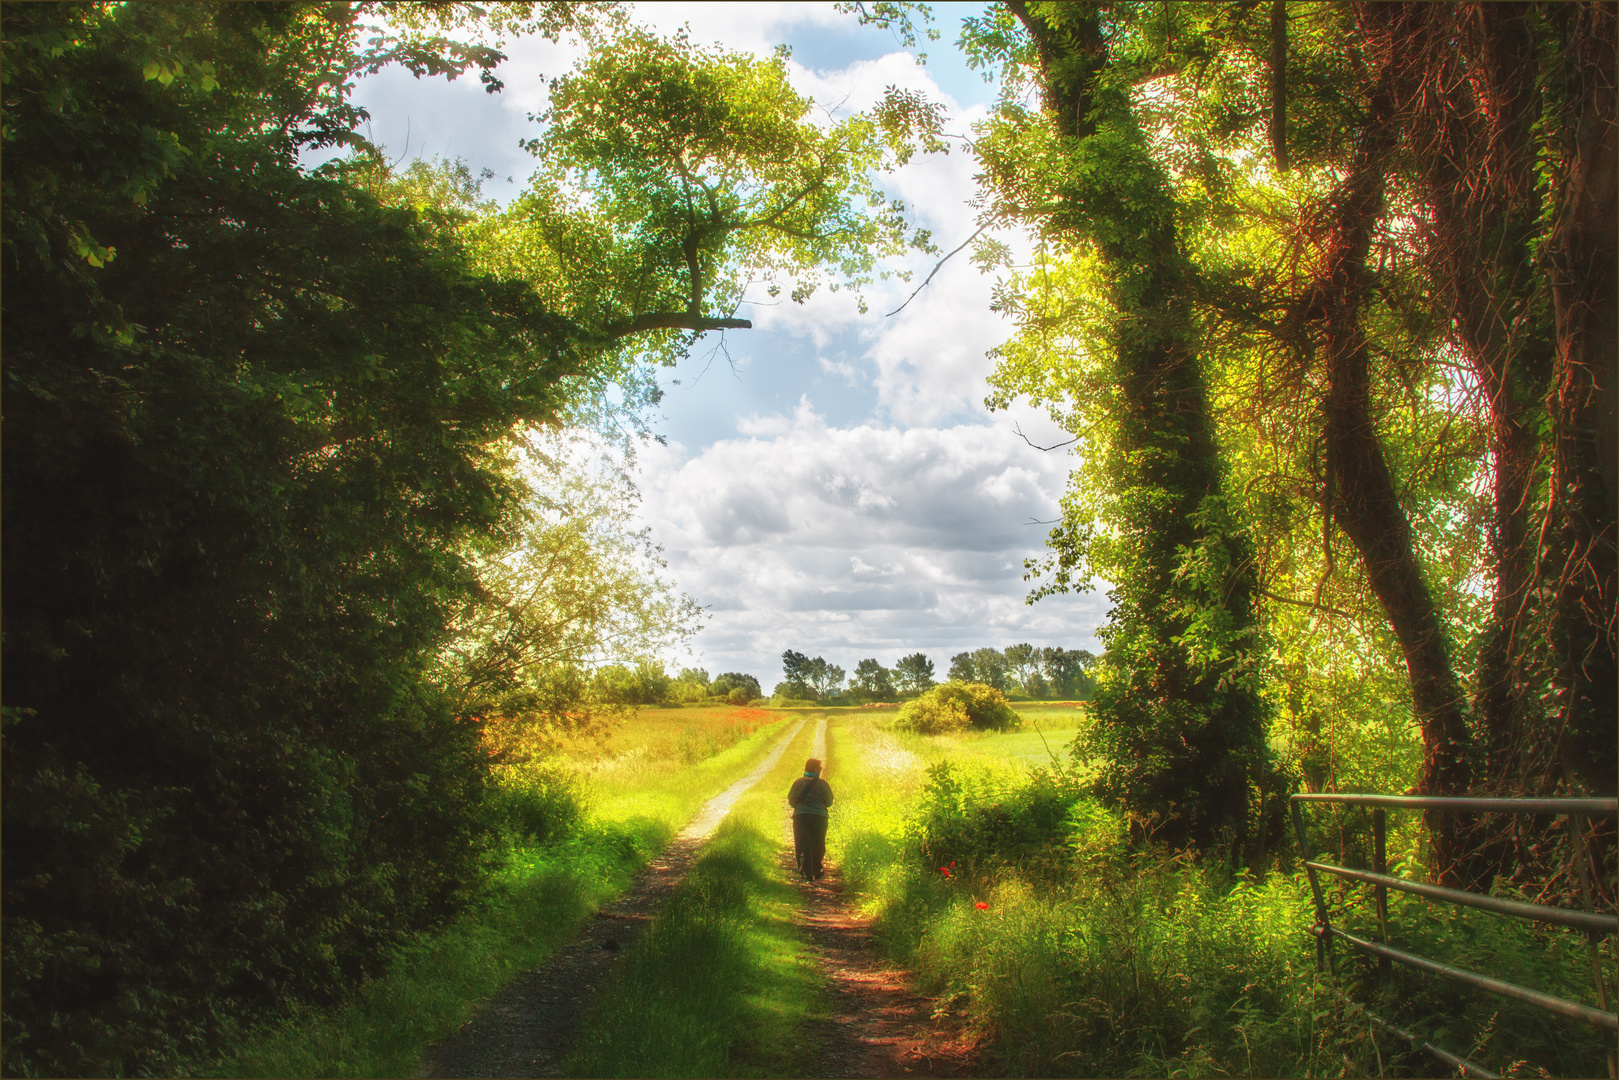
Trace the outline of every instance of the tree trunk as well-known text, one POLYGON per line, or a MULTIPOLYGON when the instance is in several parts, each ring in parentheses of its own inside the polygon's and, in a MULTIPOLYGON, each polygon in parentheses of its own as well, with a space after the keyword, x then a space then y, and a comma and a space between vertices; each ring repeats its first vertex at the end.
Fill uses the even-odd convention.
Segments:
MULTIPOLYGON (((1118 677, 1101 686, 1093 703, 1105 763, 1096 781, 1099 796, 1124 809, 1157 841, 1249 857, 1257 845, 1250 831, 1250 799, 1278 780, 1265 738, 1267 714, 1252 668, 1257 628, 1254 561, 1223 493, 1223 467, 1212 416, 1170 183, 1124 97, 1095 93, 1108 57, 1099 4, 1047 5, 1033 13, 1021 0, 1008 0, 1007 7, 1023 24, 1040 60, 1043 101, 1067 154, 1089 166, 1061 174, 1053 198, 1043 193, 1045 229, 1069 243, 1092 243, 1106 264, 1112 286, 1114 367, 1120 402, 1108 451, 1119 464, 1121 561, 1106 638, 1118 677), (1108 111, 1109 138, 1094 138, 1098 108, 1108 111)), ((1279 831, 1281 816, 1269 802, 1259 831, 1279 831)))
MULTIPOLYGON (((1386 68, 1371 96, 1367 125, 1357 143, 1350 171, 1334 197, 1334 220, 1313 301, 1328 381, 1325 427, 1329 504, 1338 523, 1358 549, 1370 584, 1390 622, 1407 662, 1414 712, 1426 745, 1420 791, 1429 795, 1459 795, 1467 792, 1472 775, 1467 755, 1469 737, 1462 710, 1462 694, 1450 663, 1447 636, 1417 558, 1412 532, 1382 452, 1371 412, 1367 345, 1360 323, 1360 309, 1368 281, 1366 261, 1372 230, 1383 209, 1387 157, 1395 143, 1390 73, 1386 68)), ((1439 879, 1456 881, 1461 860, 1459 815, 1435 813, 1427 816, 1439 879)))
POLYGON ((1593 794, 1614 795, 1616 762, 1616 695, 1619 691, 1619 667, 1615 661, 1616 575, 1616 456, 1619 452, 1616 397, 1619 381, 1619 323, 1616 312, 1619 188, 1616 161, 1615 92, 1615 10, 1611 4, 1580 4, 1555 10, 1567 27, 1563 57, 1567 68, 1564 148, 1566 167, 1557 184, 1559 196, 1550 244, 1557 351, 1552 407, 1555 436, 1551 511, 1544 569, 1557 584, 1555 633, 1561 756, 1570 775, 1593 794))
POLYGON ((1539 227, 1539 194, 1536 190, 1534 124, 1540 115, 1535 32, 1527 5, 1498 3, 1457 6, 1405 4, 1393 20, 1391 55, 1398 69, 1395 92, 1433 219, 1427 254, 1436 288, 1449 304, 1459 345, 1484 393, 1489 415, 1493 500, 1490 540, 1495 577, 1490 621, 1481 639, 1473 703, 1485 746, 1483 790, 1497 795, 1552 794, 1555 746, 1536 692, 1546 679, 1537 641, 1536 530, 1532 528, 1543 478, 1539 429, 1554 356, 1553 334, 1532 249, 1539 227))

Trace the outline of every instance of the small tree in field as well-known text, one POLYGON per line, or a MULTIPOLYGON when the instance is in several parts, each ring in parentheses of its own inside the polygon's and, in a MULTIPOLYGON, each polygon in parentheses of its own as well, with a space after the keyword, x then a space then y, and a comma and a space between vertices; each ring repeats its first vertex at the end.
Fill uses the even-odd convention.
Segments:
POLYGON ((891 672, 884 667, 875 658, 861 660, 855 670, 850 689, 856 694, 874 700, 889 700, 896 696, 891 672))

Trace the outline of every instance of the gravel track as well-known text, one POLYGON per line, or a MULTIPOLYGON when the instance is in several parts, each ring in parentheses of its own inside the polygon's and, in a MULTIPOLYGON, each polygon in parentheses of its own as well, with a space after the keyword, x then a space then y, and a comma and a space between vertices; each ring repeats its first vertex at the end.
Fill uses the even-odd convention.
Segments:
MULTIPOLYGON (((662 853, 639 872, 626 893, 597 912, 584 926, 578 941, 557 951, 543 966, 523 972, 491 997, 454 1036, 430 1048, 418 1075, 434 1077, 552 1077, 564 1075, 559 1069, 573 1042, 580 1016, 594 989, 610 977, 614 962, 630 949, 666 899, 686 876, 706 843, 738 798, 769 773, 808 720, 795 724, 756 768, 708 802, 662 853)), ((824 747, 824 719, 818 742, 824 747)))

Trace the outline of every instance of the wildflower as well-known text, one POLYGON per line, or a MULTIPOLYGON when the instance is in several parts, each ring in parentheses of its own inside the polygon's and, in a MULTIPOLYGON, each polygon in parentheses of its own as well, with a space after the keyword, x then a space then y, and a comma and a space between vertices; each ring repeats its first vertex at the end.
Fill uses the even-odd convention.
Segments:
POLYGON ((987 902, 980 901, 975 904, 975 907, 979 910, 987 910, 988 906, 987 902))

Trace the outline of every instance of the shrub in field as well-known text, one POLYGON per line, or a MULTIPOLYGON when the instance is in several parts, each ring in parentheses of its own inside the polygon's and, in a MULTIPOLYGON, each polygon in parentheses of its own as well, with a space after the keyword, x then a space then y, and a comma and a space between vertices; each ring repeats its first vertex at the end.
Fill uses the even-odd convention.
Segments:
POLYGON ((895 729, 929 735, 943 734, 963 730, 969 726, 968 714, 960 702, 940 697, 935 691, 929 691, 912 701, 901 706, 892 724, 895 729))
POLYGON ((951 681, 921 694, 917 699, 902 706, 893 724, 896 729, 926 734, 939 734, 971 727, 988 730, 1003 730, 1018 726, 1020 720, 1001 692, 985 684, 951 681))

